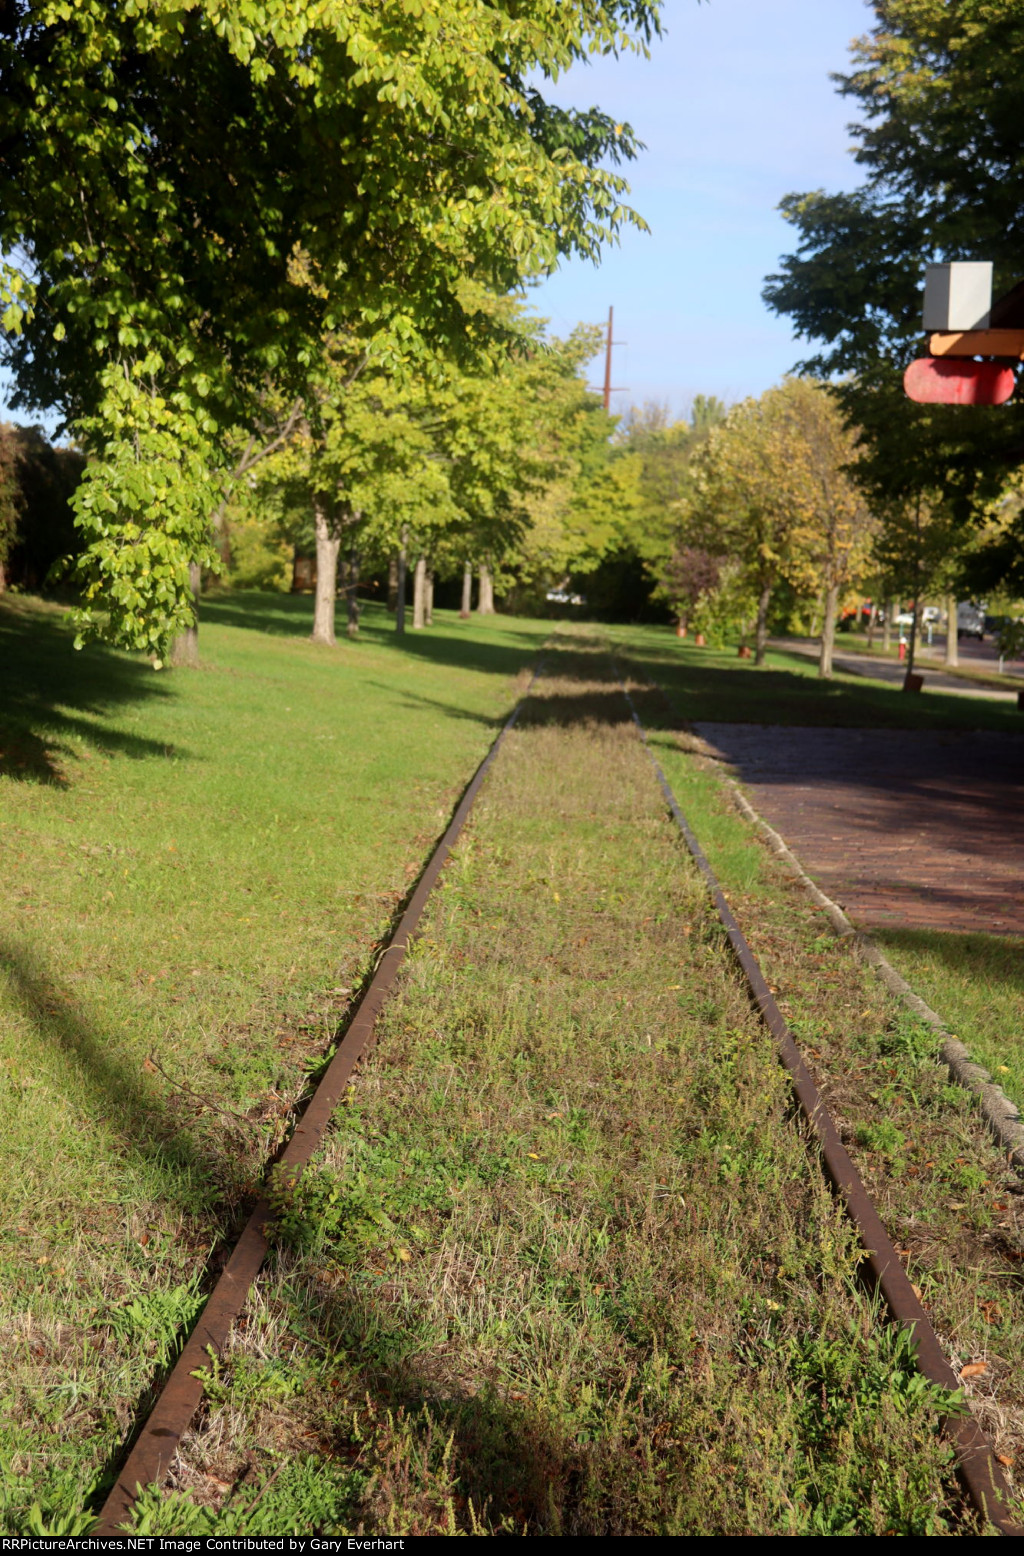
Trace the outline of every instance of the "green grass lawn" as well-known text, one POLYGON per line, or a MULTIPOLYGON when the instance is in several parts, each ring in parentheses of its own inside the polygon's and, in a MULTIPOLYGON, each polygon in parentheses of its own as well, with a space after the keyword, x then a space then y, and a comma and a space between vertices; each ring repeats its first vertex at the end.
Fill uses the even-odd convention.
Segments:
MULTIPOLYGON (((556 657, 489 781, 385 1020, 314 1173, 294 1192, 280 1185, 281 1244, 222 1365, 209 1371, 205 1417, 187 1443, 172 1497, 146 1493, 138 1532, 887 1533, 945 1529, 953 1494, 932 1396, 854 1282, 858 1254, 792 1124, 785 1082, 749 1009, 609 674, 599 640, 556 657)), ((95 648, 75 656, 59 609, 26 599, 0 600, 0 648, 9 689, 0 727, 0 843, 8 888, 0 905, 0 1117, 9 1178, 0 1214, 2 1381, 0 1527, 7 1532, 82 1528, 218 1266, 218 1253, 325 1053, 403 896, 552 629, 540 621, 439 619, 433 631, 396 641, 385 613, 369 607, 361 640, 330 650, 309 643, 310 601, 252 594, 204 601, 201 671, 157 674, 135 659, 95 648)), ((832 1092, 832 1100, 959 1358, 989 1356, 1002 1447, 1024 1453, 1020 1403, 1006 1378, 1024 1374, 1020 1327, 997 1249, 1016 1238, 1004 1175, 962 1095, 947 1087, 916 1032, 792 892, 705 770, 665 727, 658 747, 832 1092)), ((861 681, 822 688, 805 666, 754 672, 652 630, 614 634, 657 677, 681 677, 720 719, 730 707, 794 707, 806 723, 883 706, 917 719, 922 705, 861 681)), ((936 698, 935 714, 963 715, 962 701, 936 698)))
POLYGON ((1016 1104, 1024 1111, 1024 946, 1019 937, 988 935, 979 933, 959 934, 891 927, 872 930, 872 938, 911 985, 944 1020, 948 1029, 963 1041, 976 1061, 985 1066, 1016 1104))
POLYGON ((16 1529, 28 1506, 82 1507, 195 1305, 201 1274, 274 1145, 420 864, 515 696, 516 677, 534 660, 546 626, 500 619, 468 628, 443 612, 432 633, 397 644, 383 611, 369 607, 362 639, 332 651, 308 643, 312 602, 278 596, 235 597, 210 604, 201 630, 202 670, 156 674, 144 661, 94 647, 75 655, 59 608, 22 598, 0 600, 0 647, 5 693, 0 730, 0 845, 6 886, 0 906, 0 1137, 7 1167, 0 1221, 0 1265, 5 1343, 4 1417, 21 1423, 0 1436, 0 1524, 16 1529))

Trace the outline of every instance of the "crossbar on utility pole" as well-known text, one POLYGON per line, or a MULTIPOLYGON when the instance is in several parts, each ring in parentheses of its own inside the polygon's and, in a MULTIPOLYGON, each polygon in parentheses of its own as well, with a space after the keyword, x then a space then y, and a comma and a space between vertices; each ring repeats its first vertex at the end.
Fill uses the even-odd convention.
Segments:
POLYGON ((603 389, 603 406, 606 413, 610 413, 610 404, 612 392, 619 392, 625 386, 612 386, 612 350, 614 344, 627 344, 623 342, 613 342, 613 308, 610 307, 608 316, 604 382, 603 389))

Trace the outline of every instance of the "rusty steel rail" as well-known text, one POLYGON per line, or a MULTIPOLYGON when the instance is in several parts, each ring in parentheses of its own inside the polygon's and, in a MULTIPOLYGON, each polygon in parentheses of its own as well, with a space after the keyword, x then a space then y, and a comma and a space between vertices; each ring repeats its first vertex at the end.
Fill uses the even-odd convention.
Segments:
MULTIPOLYGON (((179 1444, 201 1401, 204 1386, 197 1373, 222 1352, 270 1247, 266 1228, 273 1215, 266 1198, 261 1195, 131 1450, 99 1514, 95 1535, 110 1536, 122 1532, 140 1489, 164 1481, 179 1444)), ((319 1146, 357 1062, 369 1045, 379 1013, 402 965, 428 899, 504 739, 515 724, 542 666, 538 663, 528 685, 468 785, 446 831, 432 853, 337 1050, 275 1165, 301 1171, 319 1146)))
MULTIPOLYGON (((654 752, 624 681, 616 665, 615 672, 669 808, 706 883, 733 952, 749 986, 753 1002, 776 1043, 779 1059, 789 1075, 801 1111, 816 1138, 825 1170, 861 1240, 869 1272, 893 1319, 912 1336, 919 1371, 931 1382, 950 1392, 961 1387, 927 1314, 904 1269, 893 1244, 828 1111, 792 1033, 743 934, 707 858, 678 803, 654 752)), ((1021 1536, 1024 1530, 1006 1511, 1013 1498, 990 1440, 973 1415, 946 1418, 945 1431, 955 1451, 958 1473, 971 1505, 1002 1535, 1021 1536)))

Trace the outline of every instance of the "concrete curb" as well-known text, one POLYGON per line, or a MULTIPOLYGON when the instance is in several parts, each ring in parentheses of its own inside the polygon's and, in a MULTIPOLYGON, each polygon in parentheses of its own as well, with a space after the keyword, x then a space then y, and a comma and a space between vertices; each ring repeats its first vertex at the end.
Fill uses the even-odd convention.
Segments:
POLYGON ((772 851, 803 886, 813 901, 825 911, 839 937, 850 941, 856 951, 873 969, 883 984, 923 1021, 934 1028, 940 1040, 939 1053, 954 1080, 975 1095, 986 1124, 1015 1167, 1024 1168, 1024 1122, 1016 1105, 1011 1101, 985 1068, 973 1062, 965 1045, 949 1032, 941 1019, 892 966, 867 934, 856 929, 841 908, 814 883, 781 837, 752 806, 735 780, 725 778, 738 809, 759 831, 772 851))

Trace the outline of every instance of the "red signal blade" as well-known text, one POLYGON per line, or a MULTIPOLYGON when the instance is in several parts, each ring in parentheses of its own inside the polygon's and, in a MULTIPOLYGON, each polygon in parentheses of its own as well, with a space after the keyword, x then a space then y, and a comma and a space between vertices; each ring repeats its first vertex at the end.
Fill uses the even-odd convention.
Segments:
POLYGON ((1015 389, 1015 375, 1012 367, 996 361, 928 357, 911 362, 904 374, 904 389, 909 398, 920 403, 963 405, 999 405, 1009 400, 1015 389))

